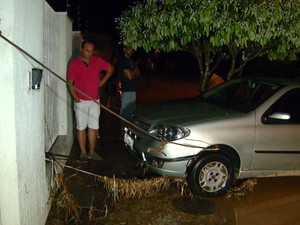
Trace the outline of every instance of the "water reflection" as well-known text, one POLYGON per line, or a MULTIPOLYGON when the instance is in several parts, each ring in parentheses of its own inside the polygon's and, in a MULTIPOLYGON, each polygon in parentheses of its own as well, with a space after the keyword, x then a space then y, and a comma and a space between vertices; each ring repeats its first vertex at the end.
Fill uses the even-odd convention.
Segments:
POLYGON ((299 177, 284 177, 282 178, 267 178, 258 180, 258 184, 254 189, 253 193, 251 193, 244 199, 239 201, 235 201, 231 199, 219 198, 221 199, 214 199, 213 201, 227 220, 226 224, 235 225, 287 225, 300 225, 300 215, 299 211, 300 205, 300 181, 299 177))
POLYGON ((180 197, 172 200, 172 204, 176 209, 186 213, 193 214, 203 215, 207 215, 216 213, 217 209, 214 203, 206 199, 193 199, 185 197, 180 197))

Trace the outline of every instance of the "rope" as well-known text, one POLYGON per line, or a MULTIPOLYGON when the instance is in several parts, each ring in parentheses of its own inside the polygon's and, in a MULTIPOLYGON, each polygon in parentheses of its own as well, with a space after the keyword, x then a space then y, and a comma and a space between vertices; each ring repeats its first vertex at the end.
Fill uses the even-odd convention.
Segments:
POLYGON ((94 99, 81 90, 77 88, 73 85, 69 83, 64 79, 59 76, 59 75, 42 63, 35 58, 30 54, 20 47, 8 39, 4 36, 3 36, 1 30, 0 33, 0 37, 3 39, 18 50, 27 56, 35 62, 44 68, 52 74, 57 78, 68 85, 69 86, 73 87, 74 89, 82 94, 90 100, 99 105, 101 105, 99 106, 115 116, 119 119, 125 122, 131 126, 139 130, 145 134, 149 135, 156 139, 156 140, 161 141, 161 139, 151 135, 147 132, 138 127, 134 124, 122 117, 118 114, 108 108, 100 103, 99 103, 94 99))
POLYGON ((4 36, 3 37, 2 33, 0 29, 0 37, 18 50, 27 56, 35 62, 44 68, 52 74, 57 78, 68 85, 74 88, 74 89, 82 94, 90 100, 97 104, 102 108, 119 119, 138 130, 144 134, 149 136, 153 138, 161 143, 158 148, 161 152, 161 150, 166 144, 170 143, 182 146, 196 148, 204 148, 200 146, 189 145, 172 142, 167 141, 163 141, 159 138, 150 134, 146 131, 137 126, 133 123, 132 123, 121 116, 95 100, 93 98, 71 84, 61 77, 56 73, 45 65, 39 61, 30 54, 20 47, 8 39, 4 36))
POLYGON ((89 175, 100 178, 103 176, 93 173, 77 168, 67 165, 62 165, 54 158, 46 158, 45 160, 53 163, 57 163, 60 166, 64 168, 64 167, 75 170, 77 172, 79 172, 89 175))

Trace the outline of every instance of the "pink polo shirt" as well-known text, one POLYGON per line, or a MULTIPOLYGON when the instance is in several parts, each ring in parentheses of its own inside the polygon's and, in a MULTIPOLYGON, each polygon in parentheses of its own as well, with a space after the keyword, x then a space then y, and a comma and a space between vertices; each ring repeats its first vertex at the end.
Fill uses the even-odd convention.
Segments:
MULTIPOLYGON (((101 58, 93 56, 90 60, 89 66, 88 67, 81 61, 80 56, 78 56, 70 62, 67 73, 67 80, 74 80, 73 85, 80 90, 95 100, 99 99, 99 89, 100 73, 102 70, 107 71, 110 66, 110 64, 106 61, 101 58)), ((90 100, 89 98, 81 94, 80 92, 76 91, 79 98, 79 99, 84 100, 90 100)))

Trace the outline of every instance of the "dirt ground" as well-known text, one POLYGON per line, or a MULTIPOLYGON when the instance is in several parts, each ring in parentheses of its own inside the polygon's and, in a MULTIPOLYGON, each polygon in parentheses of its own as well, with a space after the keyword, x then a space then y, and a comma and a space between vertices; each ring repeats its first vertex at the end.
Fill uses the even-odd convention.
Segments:
MULTIPOLYGON (((97 142, 97 152, 104 160, 99 162, 91 161, 84 163, 78 162, 79 152, 76 140, 67 163, 70 168, 64 168, 64 178, 67 189, 79 207, 80 211, 78 224, 121 225, 187 225, 191 224, 204 225, 288 225, 300 225, 300 216, 299 212, 300 204, 300 181, 299 177, 276 178, 258 179, 253 191, 243 198, 220 198, 207 200, 203 199, 191 199, 183 196, 175 186, 171 186, 166 190, 161 191, 151 197, 138 197, 113 201, 113 197, 107 191, 95 175, 105 177, 120 179, 151 179, 157 177, 153 174, 146 173, 126 151, 120 139, 120 122, 118 118, 102 109, 100 125, 101 138, 97 142), (90 174, 80 172, 76 169, 89 172, 90 174)), ((155 101, 194 96, 198 94, 198 80, 161 78, 153 77, 152 86, 147 88, 142 82, 138 92, 138 105, 148 104, 155 101)), ((64 209, 57 207, 57 198, 54 198, 54 203, 47 220, 46 225, 76 224, 73 211, 67 219, 64 209)), ((68 198, 60 199, 62 205, 67 205, 68 198)))

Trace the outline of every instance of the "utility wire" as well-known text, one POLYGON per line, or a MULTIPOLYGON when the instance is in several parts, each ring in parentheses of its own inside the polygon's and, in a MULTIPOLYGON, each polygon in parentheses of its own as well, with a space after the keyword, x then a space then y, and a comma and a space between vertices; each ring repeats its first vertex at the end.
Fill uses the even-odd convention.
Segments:
MULTIPOLYGON (((73 85, 69 83, 64 79, 62 78, 56 73, 48 67, 39 61, 30 54, 20 47, 8 39, 4 36, 3 37, 1 30, 0 32, 0 37, 3 39, 18 50, 27 56, 35 62, 44 68, 52 74, 57 78, 68 85, 68 86, 72 86, 74 89, 82 94, 90 100, 94 102, 104 109, 106 110, 121 120, 122 120, 125 122, 138 129, 140 129, 140 128, 136 126, 136 125, 125 119, 113 111, 103 105, 99 103, 94 99, 73 85)), ((143 131, 145 130, 140 130, 142 131, 148 134, 150 133, 143 131)), ((158 140, 162 141, 159 139, 158 139, 158 140)))
MULTIPOLYGON (((165 145, 165 144, 170 143, 166 141, 162 141, 161 139, 150 134, 146 131, 138 127, 134 124, 120 116, 113 111, 106 107, 96 101, 79 89, 75 87, 64 79, 59 76, 59 75, 42 63, 35 58, 30 54, 4 36, 3 37, 2 33, 0 29, 0 37, 18 50, 27 56, 35 62, 47 70, 57 78, 68 85, 72 86, 73 88, 106 110, 121 120, 124 121, 131 126, 134 127, 145 134, 154 138, 160 142, 160 146, 156 149, 152 149, 150 150, 155 150, 160 152, 164 154, 162 151, 165 145)), ((59 160, 57 159, 66 160, 71 156, 67 156, 58 154, 50 153, 46 153, 46 157, 45 160, 50 162, 55 163, 63 167, 58 161, 59 160)), ((65 163, 64 167, 78 171, 76 172, 81 172, 95 177, 99 177, 101 178, 102 176, 77 168, 75 168, 66 164, 65 163)), ((190 147, 199 148, 199 146, 188 146, 190 147)), ((183 145, 183 144, 173 143, 175 144, 184 146, 183 145)), ((54 165, 52 169, 53 171, 54 169, 54 165)), ((52 178, 53 180, 53 175, 52 178)))
MULTIPOLYGON (((76 90, 95 103, 99 105, 101 105, 99 106, 115 116, 119 119, 138 130, 147 135, 150 136, 160 142, 161 142, 161 145, 157 148, 160 152, 167 143, 170 143, 183 146, 195 148, 204 148, 200 146, 189 145, 172 142, 167 141, 163 141, 159 138, 150 134, 133 123, 132 123, 113 111, 106 107, 100 103, 99 103, 94 99, 73 85, 69 83, 64 79, 59 76, 59 75, 42 63, 35 58, 30 54, 20 47, 2 35, 2 31, 0 29, 0 37, 18 50, 27 56, 35 62, 44 68, 52 74, 57 78, 68 85, 73 87, 76 90)), ((156 149, 151 149, 154 150, 156 149)))

